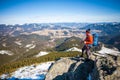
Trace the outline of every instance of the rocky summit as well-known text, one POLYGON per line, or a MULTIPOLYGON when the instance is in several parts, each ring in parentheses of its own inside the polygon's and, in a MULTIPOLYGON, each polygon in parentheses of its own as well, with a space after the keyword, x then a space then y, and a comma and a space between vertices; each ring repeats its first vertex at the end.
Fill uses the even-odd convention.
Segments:
POLYGON ((105 57, 92 55, 91 58, 92 59, 88 59, 77 57, 62 58, 56 61, 49 70, 49 71, 46 76, 45 80, 120 80, 120 58, 119 56, 109 55, 108 55, 105 57))

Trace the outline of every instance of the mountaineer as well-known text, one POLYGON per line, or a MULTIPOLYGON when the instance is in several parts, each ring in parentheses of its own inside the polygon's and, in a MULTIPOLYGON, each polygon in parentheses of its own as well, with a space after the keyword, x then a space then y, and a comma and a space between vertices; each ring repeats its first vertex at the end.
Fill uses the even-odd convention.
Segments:
POLYGON ((90 50, 91 46, 92 48, 93 41, 93 37, 90 32, 90 29, 87 29, 86 32, 86 37, 84 41, 83 40, 84 44, 84 45, 82 49, 82 53, 81 57, 83 57, 83 55, 84 51, 86 54, 88 59, 89 58, 90 58, 91 53, 90 50), (86 51, 87 52, 85 52, 85 51, 86 51))

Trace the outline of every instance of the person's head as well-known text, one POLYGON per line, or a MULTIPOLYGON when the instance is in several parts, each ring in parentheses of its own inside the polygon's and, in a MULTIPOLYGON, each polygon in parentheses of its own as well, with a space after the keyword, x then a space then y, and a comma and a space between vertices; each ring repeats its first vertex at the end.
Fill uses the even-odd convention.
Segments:
POLYGON ((86 34, 89 34, 90 33, 90 29, 87 29, 86 32, 86 34))

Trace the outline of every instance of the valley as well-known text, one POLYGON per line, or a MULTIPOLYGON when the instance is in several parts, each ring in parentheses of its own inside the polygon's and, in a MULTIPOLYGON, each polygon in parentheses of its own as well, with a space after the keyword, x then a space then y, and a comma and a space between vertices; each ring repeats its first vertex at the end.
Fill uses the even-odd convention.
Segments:
MULTIPOLYGON (((17 69, 26 66, 28 66, 51 61, 56 61, 62 58, 66 57, 66 58, 70 57, 74 58, 80 56, 81 52, 81 50, 84 44, 79 42, 82 42, 85 38, 85 33, 86 29, 90 28, 91 29, 91 33, 97 33, 99 36, 99 41, 102 45, 100 49, 97 50, 97 53, 99 53, 94 55, 107 56, 103 53, 110 55, 118 56, 120 53, 119 54, 120 49, 119 45, 120 23, 116 22, 112 22, 110 23, 44 23, 39 24, 35 23, 31 24, 26 24, 20 25, 18 24, 14 25, 10 25, 0 24, 0 75, 2 75, 4 73, 9 73, 13 72, 17 69)), ((84 58, 86 58, 86 55, 84 55, 84 58)), ((7 76, 6 78, 11 78, 7 76)), ((21 76, 23 76, 22 73, 21 76)))

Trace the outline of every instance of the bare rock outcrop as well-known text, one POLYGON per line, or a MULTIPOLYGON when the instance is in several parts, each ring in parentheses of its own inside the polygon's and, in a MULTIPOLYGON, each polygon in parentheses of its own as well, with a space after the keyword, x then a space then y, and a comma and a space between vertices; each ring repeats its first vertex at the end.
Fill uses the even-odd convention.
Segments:
POLYGON ((84 60, 86 61, 76 58, 63 58, 57 61, 56 62, 51 68, 46 76, 46 79, 44 80, 87 80, 88 77, 90 72, 92 72, 92 70, 94 67, 94 61, 93 61, 89 59, 90 60, 84 60))
POLYGON ((80 58, 79 56, 79 58, 75 57, 69 58, 62 58, 54 63, 52 67, 50 69, 46 76, 45 80, 120 80, 120 57, 118 56, 111 55, 107 55, 107 57, 97 56, 97 58, 93 57, 91 57, 91 59, 80 58))

